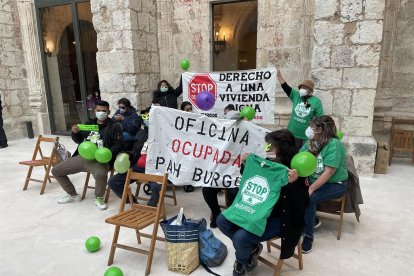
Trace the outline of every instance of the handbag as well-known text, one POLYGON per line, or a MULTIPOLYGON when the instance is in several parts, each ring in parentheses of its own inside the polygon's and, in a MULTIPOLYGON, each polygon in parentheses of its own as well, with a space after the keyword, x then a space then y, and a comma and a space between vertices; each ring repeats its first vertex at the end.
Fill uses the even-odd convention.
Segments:
POLYGON ((71 152, 70 152, 66 149, 64 145, 61 144, 57 141, 55 141, 55 145, 54 145, 57 157, 60 162, 63 162, 67 160, 72 157, 71 152))
POLYGON ((180 214, 167 220, 160 222, 160 225, 165 235, 168 265, 168 269, 172 271, 187 275, 196 269, 199 265, 199 238, 198 231, 199 225, 197 221, 187 220, 180 210, 180 214))

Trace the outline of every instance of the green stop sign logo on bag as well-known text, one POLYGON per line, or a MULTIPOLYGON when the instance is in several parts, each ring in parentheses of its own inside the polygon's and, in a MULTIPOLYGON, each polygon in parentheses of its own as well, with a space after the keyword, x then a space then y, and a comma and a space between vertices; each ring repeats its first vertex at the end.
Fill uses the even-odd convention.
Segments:
POLYGON ((263 177, 257 175, 253 177, 246 180, 244 187, 243 185, 242 194, 242 200, 243 202, 252 206, 262 203, 268 198, 270 191, 269 185, 267 179, 263 177))

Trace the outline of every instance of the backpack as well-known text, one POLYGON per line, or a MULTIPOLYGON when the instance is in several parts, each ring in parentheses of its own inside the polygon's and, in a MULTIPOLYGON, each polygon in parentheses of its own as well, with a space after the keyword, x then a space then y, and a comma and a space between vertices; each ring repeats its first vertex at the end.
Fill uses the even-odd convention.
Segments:
POLYGON ((71 153, 67 150, 66 150, 65 146, 61 144, 57 141, 56 140, 54 147, 55 147, 56 155, 59 161, 62 162, 63 162, 71 158, 71 153))
POLYGON ((200 264, 209 272, 216 275, 216 274, 212 272, 206 267, 215 267, 221 265, 228 253, 226 245, 222 243, 219 239, 215 237, 211 229, 207 229, 206 224, 207 224, 205 219, 201 219, 199 226, 199 250, 200 264))

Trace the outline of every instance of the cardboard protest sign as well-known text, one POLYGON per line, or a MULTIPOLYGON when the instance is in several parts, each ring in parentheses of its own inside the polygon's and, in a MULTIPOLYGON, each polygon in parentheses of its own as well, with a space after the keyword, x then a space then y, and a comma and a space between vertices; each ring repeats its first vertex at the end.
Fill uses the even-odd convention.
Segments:
POLYGON ((83 131, 99 131, 99 126, 97 125, 91 125, 81 124, 77 124, 78 128, 83 131))
POLYGON ((254 122, 264 124, 274 124, 275 100, 276 78, 276 68, 265 68, 259 69, 240 71, 223 72, 195 73, 186 72, 182 74, 183 86, 183 100, 191 102, 195 111, 199 112, 213 118, 223 118, 224 114, 224 108, 229 104, 234 104, 237 111, 241 110, 246 106, 250 106, 254 108, 256 112, 254 122), (197 95, 204 91, 209 91, 215 96, 216 100, 214 107, 210 110, 204 111, 198 108, 196 100, 197 95))
POLYGON ((240 173, 241 157, 242 153, 254 153, 260 156, 265 157, 265 142, 264 138, 268 130, 246 121, 239 121, 219 119, 214 119, 202 114, 191 113, 163 107, 152 107, 150 113, 150 121, 146 168, 146 173, 157 174, 169 173, 169 180, 176 185, 186 185, 216 187, 239 187, 241 177, 240 173))

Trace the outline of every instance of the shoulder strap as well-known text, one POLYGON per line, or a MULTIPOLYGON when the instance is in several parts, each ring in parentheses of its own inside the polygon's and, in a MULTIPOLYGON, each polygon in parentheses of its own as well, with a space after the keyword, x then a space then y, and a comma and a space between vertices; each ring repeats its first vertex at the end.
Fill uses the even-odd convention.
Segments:
POLYGON ((205 263, 200 260, 200 265, 204 267, 204 268, 207 272, 216 276, 222 276, 212 271, 205 263))

